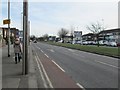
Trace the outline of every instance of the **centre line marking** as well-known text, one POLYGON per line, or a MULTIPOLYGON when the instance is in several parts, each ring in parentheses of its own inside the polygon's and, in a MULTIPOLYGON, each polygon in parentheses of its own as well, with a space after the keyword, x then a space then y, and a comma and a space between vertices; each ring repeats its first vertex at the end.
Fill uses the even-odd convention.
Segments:
POLYGON ((69 51, 74 52, 74 50, 70 49, 68 49, 69 51))
POLYGON ((37 46, 36 47, 39 49, 42 49, 37 46))
POLYGON ((96 62, 109 66, 113 67, 118 69, 119 67, 112 65, 99 61, 95 60, 95 62, 96 62))
POLYGON ((43 53, 44 53, 42 49, 41 51, 43 53))
POLYGON ((85 88, 81 85, 78 83, 75 84, 83 90, 85 90, 85 88))
POLYGON ((52 49, 49 51, 54 52, 54 50, 52 49))
POLYGON ((46 54, 44 54, 45 56, 49 58, 50 57, 46 54))
POLYGON ((60 67, 56 62, 52 60, 52 61, 61 71, 65 72, 65 70, 60 67))

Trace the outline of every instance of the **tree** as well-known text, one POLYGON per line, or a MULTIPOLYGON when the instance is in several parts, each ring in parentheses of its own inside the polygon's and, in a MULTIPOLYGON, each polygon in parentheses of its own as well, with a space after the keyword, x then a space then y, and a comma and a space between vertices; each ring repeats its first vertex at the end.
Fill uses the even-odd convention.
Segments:
POLYGON ((48 34, 44 34, 43 36, 44 40, 48 41, 48 36, 49 38, 48 34))
POLYGON ((105 29, 105 27, 101 24, 99 22, 95 23, 91 23, 91 25, 89 27, 88 24, 86 28, 95 34, 97 34, 101 31, 105 29))
POLYGON ((36 38, 35 35, 31 35, 30 38, 33 42, 36 38))
POLYGON ((58 31, 58 35, 61 39, 62 37, 63 43, 64 41, 64 37, 70 32, 66 29, 64 28, 60 28, 62 29, 58 31))
POLYGON ((40 41, 44 41, 44 38, 42 37, 38 37, 37 40, 40 41))
POLYGON ((97 23, 90 23, 92 24, 88 26, 87 24, 86 28, 92 32, 92 33, 96 35, 98 45, 99 47, 99 34, 98 36, 99 32, 100 32, 104 30, 105 29, 104 25, 103 25, 99 22, 95 22, 97 23))

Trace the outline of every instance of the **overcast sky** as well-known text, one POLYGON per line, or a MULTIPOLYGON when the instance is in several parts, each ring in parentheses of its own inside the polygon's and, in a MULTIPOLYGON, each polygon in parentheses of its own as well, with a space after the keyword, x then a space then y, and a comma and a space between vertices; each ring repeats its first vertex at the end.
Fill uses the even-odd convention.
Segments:
MULTIPOLYGON (((98 21, 102 24, 108 29, 118 28, 118 3, 117 1, 105 2, 96 2, 95 0, 92 2, 88 1, 84 2, 47 2, 49 1, 43 2, 29 2, 29 19, 31 23, 31 27, 30 34, 32 35, 41 36, 46 33, 50 35, 57 35, 58 30, 60 30, 60 28, 65 28, 70 30, 71 26, 77 30, 82 31, 84 35, 85 34, 90 32, 90 31, 86 29, 86 25, 90 25, 90 24, 98 21)), ((22 25, 22 16, 21 11, 22 13, 22 8, 23 4, 20 2, 12 2, 11 5, 11 21, 12 19, 11 27, 15 27, 19 29, 21 29, 22 25)), ((2 18, 0 18, 1 21, 7 18, 7 4, 6 2, 2 2, 2 18)), ((2 25, 0 22, 1 26, 6 27, 6 25, 2 25)))

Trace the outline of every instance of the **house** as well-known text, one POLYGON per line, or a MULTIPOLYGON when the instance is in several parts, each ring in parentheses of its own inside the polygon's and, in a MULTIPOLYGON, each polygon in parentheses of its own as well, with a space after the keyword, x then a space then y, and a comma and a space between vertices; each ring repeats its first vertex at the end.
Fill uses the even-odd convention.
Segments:
POLYGON ((64 42, 67 43, 71 43, 72 39, 72 36, 64 36, 64 42))
MULTIPOLYGON (((6 41, 7 44, 8 36, 8 28, 6 27, 0 27, 0 33, 2 34, 2 38, 6 41)), ((15 37, 19 37, 19 30, 15 28, 10 28, 10 37, 12 42, 15 37)))
MULTIPOLYGON (((19 37, 19 30, 15 28, 10 28, 10 36, 17 37, 19 37)), ((8 34, 8 28, 4 27, 0 27, 2 28, 3 37, 4 39, 7 38, 8 34)))

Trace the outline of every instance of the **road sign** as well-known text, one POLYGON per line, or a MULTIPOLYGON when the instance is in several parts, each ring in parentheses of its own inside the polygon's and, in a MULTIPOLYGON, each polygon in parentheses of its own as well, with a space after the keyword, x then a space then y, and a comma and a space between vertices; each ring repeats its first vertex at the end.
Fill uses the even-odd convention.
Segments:
POLYGON ((10 24, 10 19, 5 19, 7 20, 3 20, 3 24, 10 24))

